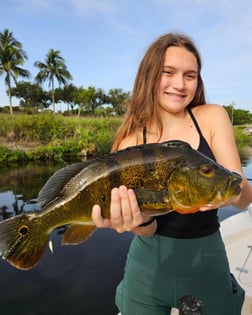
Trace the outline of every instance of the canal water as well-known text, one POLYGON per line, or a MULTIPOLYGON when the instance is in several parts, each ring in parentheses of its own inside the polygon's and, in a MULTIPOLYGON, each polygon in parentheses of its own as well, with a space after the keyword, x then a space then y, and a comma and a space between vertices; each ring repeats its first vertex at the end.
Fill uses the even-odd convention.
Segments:
MULTIPOLYGON (((0 258, 0 314, 17 315, 77 315, 81 314, 94 315, 117 315, 117 309, 114 304, 115 289, 122 276, 128 248, 132 237, 131 233, 119 234, 109 229, 99 229, 84 243, 77 246, 60 246, 61 236, 58 231, 53 234, 54 253, 52 254, 48 248, 40 263, 33 269, 26 271, 16 269, 0 258)), ((36 210, 35 200, 40 189, 49 177, 58 169, 64 166, 64 164, 35 164, 0 167, 0 221, 24 211, 27 212, 36 210)), ((248 149, 242 149, 241 157, 246 178, 252 179, 252 152, 248 149)), ((219 210, 220 221, 231 215, 235 215, 239 211, 233 207, 227 207, 219 210)))

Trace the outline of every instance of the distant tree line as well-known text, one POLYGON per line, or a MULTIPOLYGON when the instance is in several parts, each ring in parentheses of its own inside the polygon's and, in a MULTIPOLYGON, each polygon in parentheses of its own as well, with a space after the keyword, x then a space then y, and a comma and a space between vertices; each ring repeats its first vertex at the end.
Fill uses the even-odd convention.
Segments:
MULTIPOLYGON (((72 84, 67 84, 63 87, 59 87, 54 90, 54 103, 58 104, 62 103, 66 105, 65 113, 79 115, 97 115, 101 116, 108 115, 123 115, 125 112, 125 102, 129 97, 130 93, 118 88, 116 89, 110 89, 107 93, 102 89, 91 86, 87 88, 77 87, 72 84)), ((47 91, 43 90, 41 86, 37 83, 23 82, 16 83, 16 87, 11 88, 11 94, 20 100, 19 107, 19 111, 27 113, 35 113, 49 108, 52 104, 52 90, 47 91)))
POLYGON ((235 104, 233 101, 231 104, 227 106, 223 106, 226 110, 228 114, 233 125, 238 125, 251 124, 252 122, 252 113, 251 113, 247 110, 240 109, 236 109, 234 108, 235 104))

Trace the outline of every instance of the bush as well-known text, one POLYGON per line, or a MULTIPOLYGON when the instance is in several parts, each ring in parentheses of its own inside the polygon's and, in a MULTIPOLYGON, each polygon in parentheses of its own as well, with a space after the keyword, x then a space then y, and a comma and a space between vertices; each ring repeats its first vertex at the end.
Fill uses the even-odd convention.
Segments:
POLYGON ((28 158, 25 152, 19 149, 12 150, 5 146, 0 146, 0 162, 1 164, 7 162, 7 163, 9 162, 26 161, 28 160, 28 158))
MULTIPOLYGON (((104 118, 88 118, 66 117, 48 112, 34 115, 12 115, 0 114, 0 137, 4 138, 7 142, 18 142, 25 146, 29 147, 23 157, 33 160, 55 160, 67 155, 77 156, 78 155, 90 155, 103 154, 109 152, 115 132, 121 123, 121 119, 116 117, 104 118)), ((2 155, 4 160, 6 155, 10 154, 9 149, 2 155)), ((22 154, 20 154, 20 159, 22 159, 22 154)))
POLYGON ((240 126, 234 126, 234 130, 235 138, 237 143, 247 143, 247 144, 251 143, 251 137, 243 132, 244 127, 240 126))

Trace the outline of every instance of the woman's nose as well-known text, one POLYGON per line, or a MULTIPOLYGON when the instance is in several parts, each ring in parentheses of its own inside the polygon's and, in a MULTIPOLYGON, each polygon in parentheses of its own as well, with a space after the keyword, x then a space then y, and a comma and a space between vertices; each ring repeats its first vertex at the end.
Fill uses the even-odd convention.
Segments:
POLYGON ((179 90, 183 90, 185 87, 185 80, 184 76, 180 74, 176 74, 173 78, 173 87, 179 90))

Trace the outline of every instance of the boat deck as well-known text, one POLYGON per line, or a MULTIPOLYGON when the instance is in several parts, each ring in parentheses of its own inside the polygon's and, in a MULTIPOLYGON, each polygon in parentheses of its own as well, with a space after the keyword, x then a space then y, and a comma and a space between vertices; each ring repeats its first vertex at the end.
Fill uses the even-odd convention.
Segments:
POLYGON ((242 312, 242 315, 252 315, 252 212, 250 208, 248 211, 245 211, 230 217, 221 222, 221 231, 223 238, 225 244, 230 266, 231 271, 245 291, 245 300, 242 312))

